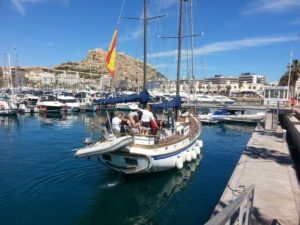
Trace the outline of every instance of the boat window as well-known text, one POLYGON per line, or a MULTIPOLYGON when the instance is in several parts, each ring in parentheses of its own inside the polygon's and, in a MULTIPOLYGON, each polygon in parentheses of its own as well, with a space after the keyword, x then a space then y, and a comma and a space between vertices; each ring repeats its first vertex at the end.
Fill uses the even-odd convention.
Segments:
POLYGON ((60 102, 65 103, 76 103, 76 100, 74 99, 59 99, 60 102))
POLYGON ((127 164, 138 165, 137 160, 135 159, 129 158, 125 158, 125 161, 127 164))
POLYGON ((106 154, 103 154, 102 157, 104 160, 111 161, 111 156, 106 154))
POLYGON ((284 94, 284 90, 280 90, 280 97, 281 99, 285 97, 283 96, 284 94))

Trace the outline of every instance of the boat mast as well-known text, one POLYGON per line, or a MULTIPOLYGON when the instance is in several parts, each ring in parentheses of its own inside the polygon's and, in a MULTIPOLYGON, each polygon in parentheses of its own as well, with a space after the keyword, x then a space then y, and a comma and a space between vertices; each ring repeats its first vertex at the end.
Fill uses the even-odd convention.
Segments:
POLYGON ((178 53, 177 70, 177 75, 176 92, 176 96, 179 96, 180 79, 181 67, 181 57, 182 39, 182 17, 183 5, 183 1, 188 1, 186 0, 180 0, 180 10, 178 34, 178 53))
MULTIPOLYGON (((182 39, 182 21, 183 3, 184 1, 188 1, 186 0, 180 0, 180 9, 179 20, 178 37, 178 53, 177 70, 177 75, 176 92, 176 96, 179 96, 180 87, 180 83, 181 63, 181 57, 182 39)), ((176 107, 175 113, 175 117, 177 120, 178 116, 178 110, 176 107)))
POLYGON ((147 34, 148 24, 148 20, 156 19, 166 16, 164 15, 152 17, 148 17, 148 1, 146 0, 144 0, 144 16, 141 20, 141 18, 123 17, 121 18, 131 19, 136 20, 143 21, 144 25, 144 66, 143 71, 144 75, 143 84, 143 90, 146 90, 147 88, 147 34))
POLYGON ((144 72, 143 70, 144 74, 143 90, 146 90, 147 88, 147 33, 148 17, 148 12, 147 10, 148 4, 147 0, 144 0, 144 21, 143 19, 144 25, 144 72))

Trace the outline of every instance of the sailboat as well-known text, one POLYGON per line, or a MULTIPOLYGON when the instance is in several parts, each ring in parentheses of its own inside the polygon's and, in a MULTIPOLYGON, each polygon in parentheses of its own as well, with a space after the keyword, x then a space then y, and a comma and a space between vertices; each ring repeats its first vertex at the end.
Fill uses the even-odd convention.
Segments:
MULTIPOLYGON (((175 112, 165 121, 163 121, 164 126, 160 128, 158 134, 154 135, 150 135, 129 133, 123 136, 119 137, 112 133, 108 134, 103 140, 76 150, 74 158, 95 158, 106 166, 116 171, 127 174, 144 173, 150 173, 168 170, 175 168, 182 169, 185 162, 189 162, 196 159, 201 153, 201 148, 204 144, 199 140, 202 128, 200 123, 191 111, 180 115, 181 99, 179 93, 180 66, 181 58, 181 42, 182 38, 181 33, 182 15, 183 3, 187 0, 180 0, 180 12, 178 54, 177 81, 177 94, 172 101, 154 105, 151 106, 155 110, 159 109, 174 108, 175 112)), ((138 101, 145 103, 149 97, 147 90, 146 77, 147 54, 144 54, 144 90, 139 94, 133 95, 121 100, 124 102, 133 101, 138 101)), ((147 0, 144 0, 144 34, 146 34, 147 14, 147 0)), ((112 99, 110 100, 102 100, 115 105, 121 99, 112 99)), ((146 52, 146 42, 147 38, 144 38, 144 51, 146 52)))

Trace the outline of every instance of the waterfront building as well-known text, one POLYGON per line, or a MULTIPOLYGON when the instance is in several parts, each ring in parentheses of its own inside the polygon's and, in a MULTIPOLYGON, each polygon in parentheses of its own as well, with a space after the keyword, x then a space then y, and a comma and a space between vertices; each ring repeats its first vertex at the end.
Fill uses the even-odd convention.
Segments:
POLYGON ((286 86, 266 86, 264 90, 264 105, 277 105, 278 103, 282 105, 284 105, 289 101, 288 96, 288 87, 286 86))
POLYGON ((249 73, 242 73, 239 77, 239 83, 243 83, 242 84, 246 83, 249 84, 247 83, 254 84, 264 84, 266 82, 265 78, 266 77, 262 75, 258 75, 249 73))
MULTIPOLYGON (((196 93, 220 94, 249 93, 262 95, 264 90, 265 82, 265 77, 261 75, 247 74, 243 74, 239 77, 234 77, 232 76, 226 77, 222 75, 216 75, 213 77, 195 80, 195 83, 191 78, 189 82, 189 80, 185 78, 180 80, 180 92, 187 92, 190 83, 190 91, 193 92, 194 86, 196 93)), ((161 82, 158 89, 161 91, 175 92, 176 82, 175 80, 167 80, 162 82, 161 82)))
POLYGON ((103 75, 100 80, 101 80, 101 84, 100 86, 102 91, 108 91, 110 89, 111 85, 111 77, 108 75, 103 75))

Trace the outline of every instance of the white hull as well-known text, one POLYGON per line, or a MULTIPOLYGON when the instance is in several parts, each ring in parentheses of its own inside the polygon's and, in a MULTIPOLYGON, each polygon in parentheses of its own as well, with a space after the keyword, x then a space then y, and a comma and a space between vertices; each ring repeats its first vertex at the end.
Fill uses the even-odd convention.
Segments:
POLYGON ((0 100, 0 115, 2 116, 6 116, 17 115, 17 109, 14 103, 11 101, 0 100))
MULTIPOLYGON (((154 149, 150 150, 146 149, 140 149, 133 147, 126 148, 120 151, 109 153, 98 156, 98 160, 108 167, 119 172, 126 173, 148 173, 159 172, 169 170, 178 167, 177 164, 182 164, 182 167, 185 162, 189 162, 197 158, 201 152, 200 148, 195 139, 188 144, 181 142, 177 143, 178 146, 185 146, 181 148, 180 147, 176 147, 167 153, 163 154, 161 149, 154 149), (162 152, 157 154, 156 152, 162 152)), ((172 146, 169 147, 172 148, 172 146)))

